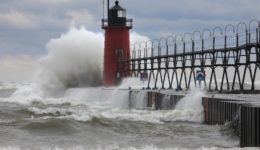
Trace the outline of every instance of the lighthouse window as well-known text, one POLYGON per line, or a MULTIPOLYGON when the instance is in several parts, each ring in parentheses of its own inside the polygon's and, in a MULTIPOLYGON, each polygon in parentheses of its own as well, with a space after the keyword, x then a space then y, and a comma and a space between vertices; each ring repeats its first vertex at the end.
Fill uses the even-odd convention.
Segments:
POLYGON ((121 10, 118 10, 118 15, 116 15, 120 18, 124 18, 126 15, 125 11, 121 10))

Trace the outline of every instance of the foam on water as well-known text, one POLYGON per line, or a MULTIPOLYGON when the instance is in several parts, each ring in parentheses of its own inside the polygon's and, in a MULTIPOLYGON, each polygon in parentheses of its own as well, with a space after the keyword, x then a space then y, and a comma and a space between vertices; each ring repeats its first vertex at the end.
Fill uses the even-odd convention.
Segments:
POLYGON ((187 95, 179 101, 177 105, 175 110, 172 110, 176 112, 176 113, 168 115, 171 117, 169 118, 174 118, 174 120, 190 121, 195 122, 203 122, 204 120, 204 115, 203 111, 204 111, 202 104, 202 98, 204 95, 205 94, 201 91, 197 89, 194 89, 191 93, 187 95), (171 116, 172 115, 174 116, 171 116))
MULTIPOLYGON (((80 122, 92 122, 94 118, 102 119, 139 122, 142 122, 154 124, 163 124, 167 122, 183 121, 200 123, 203 122, 203 108, 201 102, 201 97, 205 94, 198 90, 194 90, 188 93, 187 96, 179 101, 174 110, 164 110, 154 111, 140 110, 146 106, 146 92, 145 90, 137 94, 136 99, 137 100, 134 105, 134 109, 129 109, 129 98, 128 100, 129 92, 124 88, 129 86, 129 80, 135 80, 137 81, 131 83, 142 85, 142 82, 136 80, 137 79, 131 79, 124 81, 120 88, 108 89, 103 87, 89 88, 91 87, 79 88, 71 88, 67 89, 58 97, 47 97, 40 93, 41 91, 37 91, 37 85, 33 83, 26 85, 21 85, 15 93, 10 98, 0 98, 0 102, 18 103, 27 106, 25 108, 33 115, 27 121, 37 121, 53 119, 71 119, 80 122)), ((155 146, 145 146, 143 147, 127 147, 126 150, 143 150, 150 149, 159 150, 165 148, 159 148, 155 146)), ((97 147, 94 149, 123 149, 119 146, 115 146, 113 147, 97 147)), ((64 149, 59 147, 45 147, 42 149, 64 149)), ((68 149, 85 149, 85 147, 77 147, 65 148, 68 149)), ((23 149, 19 147, 12 147, 12 146, 5 149, 23 149)), ((203 150, 208 148, 201 147, 197 150, 203 149, 203 150)), ((2 123, 10 123, 5 121, 2 123)), ((214 147, 210 149, 218 149, 214 147)))
POLYGON ((143 86, 143 82, 136 78, 130 78, 123 81, 123 82, 119 87, 112 89, 107 89, 102 87, 90 88, 92 87, 80 88, 70 88, 64 91, 63 94, 58 97, 48 96, 42 93, 42 89, 38 88, 38 85, 34 83, 23 85, 22 84, 12 96, 8 98, 1 98, 0 101, 4 102, 15 103, 31 106, 36 102, 47 105, 48 104, 53 104, 57 105, 65 104, 69 104, 70 107, 64 108, 56 107, 38 108, 34 106, 30 107, 29 110, 36 115, 42 114, 46 117, 49 114, 54 115, 58 113, 60 118, 69 118, 83 122, 90 121, 94 118, 102 118, 126 120, 151 122, 154 123, 162 123, 172 121, 178 121, 203 122, 203 109, 201 101, 201 97, 205 94, 198 90, 194 90, 189 93, 183 99, 179 101, 174 110, 158 111, 153 111, 141 110, 146 107, 147 91, 143 91, 137 94, 134 102, 131 102, 131 106, 132 110, 129 110, 130 103, 129 102, 129 94, 128 90, 124 90, 129 86, 134 86, 139 87, 143 86))
MULTIPOLYGON (((119 88, 124 89, 129 89, 127 88, 135 89, 139 89, 146 88, 146 87, 148 83, 148 81, 140 81, 140 78, 136 77, 129 77, 131 78, 127 78, 123 80, 123 82, 119 87, 119 88)), ((153 84, 152 82, 151 84, 153 84)))
POLYGON ((27 82, 21 82, 23 83, 14 82, 0 82, 0 90, 6 90, 13 89, 17 89, 24 85, 28 85, 31 83, 27 82))
POLYGON ((28 92, 26 89, 21 93, 16 92, 13 96, 9 98, 1 99, 3 101, 8 102, 12 102, 30 106, 31 105, 36 102, 39 102, 45 104, 69 104, 70 107, 64 108, 56 107, 38 108, 33 106, 28 109, 36 115, 46 115, 50 114, 55 116, 55 114, 59 114, 63 118, 69 118, 84 122, 90 121, 94 118, 99 118, 118 119, 123 120, 142 121, 156 123, 160 123, 172 121, 178 121, 203 122, 203 108, 201 102, 202 92, 197 90, 191 92, 179 102, 174 110, 149 111, 145 110, 139 110, 146 105, 145 98, 146 100, 146 91, 140 92, 137 96, 138 101, 136 101, 134 105, 134 109, 129 110, 129 92, 126 90, 117 89, 113 90, 108 90, 104 88, 80 88, 70 89, 66 90, 64 96, 57 98, 49 98, 37 96, 37 94, 33 95, 32 96, 31 92, 28 87, 28 92))
MULTIPOLYGON (((118 145, 113 145, 105 147, 101 147, 97 146, 96 148, 91 148, 88 150, 259 150, 259 148, 253 148, 255 147, 247 148, 228 148, 210 147, 202 147, 193 149, 185 148, 159 148, 155 146, 152 145, 148 146, 144 146, 140 148, 133 147, 123 148, 118 145)), ((50 147, 46 146, 44 147, 37 147, 38 150, 83 150, 87 149, 82 146, 76 146, 67 148, 55 147, 50 147)), ((6 146, 8 147, 4 147, 0 148, 0 150, 24 150, 24 149, 18 146, 6 146)))

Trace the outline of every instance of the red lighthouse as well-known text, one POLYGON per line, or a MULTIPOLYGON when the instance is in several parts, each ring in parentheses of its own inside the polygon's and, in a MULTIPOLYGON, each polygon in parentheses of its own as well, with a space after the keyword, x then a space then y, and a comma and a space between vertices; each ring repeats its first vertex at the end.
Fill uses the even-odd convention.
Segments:
POLYGON ((119 65, 117 62, 120 60, 129 60, 130 58, 130 47, 129 34, 129 30, 132 29, 132 19, 127 19, 126 16, 126 10, 124 9, 120 6, 118 1, 115 1, 115 5, 111 8, 109 8, 109 0, 108 0, 107 5, 108 3, 108 18, 106 19, 102 19, 102 27, 105 31, 105 45, 104 50, 103 81, 105 86, 112 86, 117 84, 122 78, 122 77, 126 75, 121 71, 127 70, 128 67, 129 69, 129 64, 119 65))

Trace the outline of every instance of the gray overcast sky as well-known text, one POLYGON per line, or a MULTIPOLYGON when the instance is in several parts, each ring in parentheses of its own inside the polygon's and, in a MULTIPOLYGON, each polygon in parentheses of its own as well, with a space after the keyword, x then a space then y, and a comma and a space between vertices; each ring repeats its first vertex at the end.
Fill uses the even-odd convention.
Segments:
MULTIPOLYGON (((67 31, 72 21, 78 26, 83 25, 89 30, 102 33, 100 19, 101 21, 103 9, 102 0, 1 0, 0 9, 0 55, 39 55, 46 54, 46 50, 45 45, 50 39, 58 37, 63 33, 67 31)), ((177 33, 183 33, 195 30, 200 30, 204 28, 212 28, 215 26, 223 26, 230 23, 236 24, 241 21, 249 22, 248 21, 253 18, 260 19, 260 0, 120 0, 120 5, 127 9, 127 16, 134 19, 134 31, 138 33, 152 38, 177 33)), ((111 0, 112 5, 115 0, 111 0)))

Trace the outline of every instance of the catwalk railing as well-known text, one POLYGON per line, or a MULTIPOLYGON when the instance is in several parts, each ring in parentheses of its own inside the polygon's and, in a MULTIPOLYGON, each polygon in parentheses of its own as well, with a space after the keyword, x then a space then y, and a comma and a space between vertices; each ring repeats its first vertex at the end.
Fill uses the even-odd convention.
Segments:
POLYGON ((259 21, 254 19, 247 24, 242 22, 236 26, 229 24, 222 29, 221 27, 216 27, 212 30, 206 29, 202 31, 196 31, 192 33, 185 33, 183 36, 179 34, 176 35, 144 42, 136 43, 131 46, 131 60, 118 60, 117 67, 117 73, 119 73, 123 76, 148 76, 147 88, 175 89, 180 90, 184 88, 188 89, 192 86, 196 86, 200 85, 209 90, 223 91, 224 90, 256 90, 255 84, 259 74, 260 54, 259 56, 260 41, 259 37, 260 33, 260 26, 259 21), (205 77, 202 81, 203 85, 197 79, 196 71, 203 72, 205 77), (123 69, 125 65, 129 65, 128 70, 123 69))

